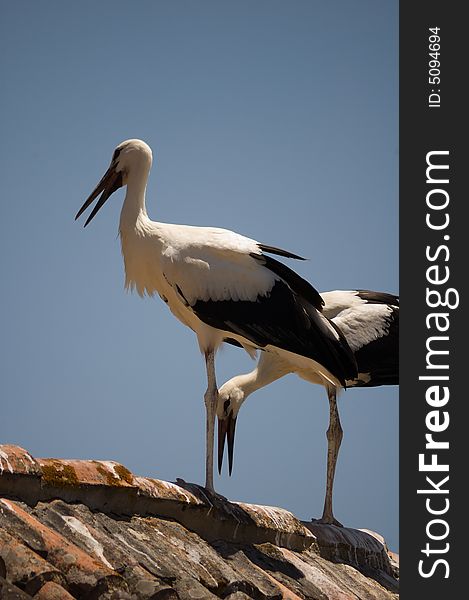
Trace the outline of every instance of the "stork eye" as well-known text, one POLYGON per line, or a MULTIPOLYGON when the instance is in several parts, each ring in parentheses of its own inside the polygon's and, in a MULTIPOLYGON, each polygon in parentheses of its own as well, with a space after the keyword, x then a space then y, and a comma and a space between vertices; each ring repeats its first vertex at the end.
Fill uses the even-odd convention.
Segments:
POLYGON ((224 410, 225 414, 227 413, 228 409, 228 408, 230 405, 230 400, 226 400, 224 403, 224 410))
POLYGON ((119 156, 121 152, 121 149, 117 147, 113 154, 112 159, 112 161, 115 161, 119 156))

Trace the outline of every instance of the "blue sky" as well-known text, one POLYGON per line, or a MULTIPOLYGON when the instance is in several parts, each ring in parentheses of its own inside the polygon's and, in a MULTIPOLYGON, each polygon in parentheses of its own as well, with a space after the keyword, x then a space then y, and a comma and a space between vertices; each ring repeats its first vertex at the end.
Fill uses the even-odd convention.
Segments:
MULTIPOLYGON (((118 460, 138 474, 171 480, 204 481, 204 413, 205 369, 193 333, 176 321, 159 299, 142 299, 123 290, 123 268, 117 231, 123 192, 116 193, 87 229, 73 217, 107 167, 114 147, 125 138, 142 137, 155 154, 146 201, 150 217, 165 222, 221 226, 310 258, 306 263, 288 263, 320 290, 364 288, 398 292, 398 3, 394 1, 219 1, 51 2, 4 3, 0 28, 2 103, 0 150, 3 177, 0 210, 2 399, 0 440, 25 446, 33 455, 118 460)), ((304 519, 321 516, 325 476, 328 405, 325 390, 289 376, 252 396, 239 415, 233 477, 215 477, 216 489, 232 499, 285 507, 304 519)), ((398 388, 346 391, 338 401, 344 432, 335 485, 335 514, 345 525, 374 529, 384 535, 393 549, 398 548, 398 388)), ((253 362, 237 348, 225 348, 216 359, 219 385, 238 372, 251 370, 253 362)))

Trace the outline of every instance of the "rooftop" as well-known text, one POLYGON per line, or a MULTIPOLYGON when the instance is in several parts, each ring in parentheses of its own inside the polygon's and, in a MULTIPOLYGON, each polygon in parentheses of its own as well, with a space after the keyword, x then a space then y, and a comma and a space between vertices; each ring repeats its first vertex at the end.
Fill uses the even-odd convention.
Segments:
POLYGON ((32 598, 48 600, 77 598, 113 600, 165 599, 292 600, 302 599, 333 600, 386 600, 398 597, 398 557, 388 550, 383 539, 377 533, 299 521, 292 513, 280 508, 231 502, 220 496, 209 495, 202 487, 179 480, 175 483, 137 476, 117 462, 36 458, 18 446, 0 444, 0 599, 32 598))

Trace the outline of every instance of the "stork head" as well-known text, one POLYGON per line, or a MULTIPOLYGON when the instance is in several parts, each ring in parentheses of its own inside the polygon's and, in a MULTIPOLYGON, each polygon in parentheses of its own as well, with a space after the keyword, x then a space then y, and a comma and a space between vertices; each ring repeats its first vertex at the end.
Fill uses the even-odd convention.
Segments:
POLYGON ((130 139, 119 144, 114 151, 109 167, 91 194, 82 206, 76 215, 75 220, 87 209, 98 196, 100 196, 97 202, 85 223, 85 228, 107 200, 115 191, 127 184, 130 173, 138 173, 142 177, 147 177, 152 163, 152 152, 149 146, 141 140, 137 139, 130 139))
POLYGON ((229 473, 231 476, 232 471, 235 434, 236 424, 238 413, 246 397, 244 390, 235 383, 236 377, 223 385, 219 390, 218 401, 216 411, 218 419, 218 470, 221 474, 225 442, 225 438, 227 441, 228 451, 229 473))

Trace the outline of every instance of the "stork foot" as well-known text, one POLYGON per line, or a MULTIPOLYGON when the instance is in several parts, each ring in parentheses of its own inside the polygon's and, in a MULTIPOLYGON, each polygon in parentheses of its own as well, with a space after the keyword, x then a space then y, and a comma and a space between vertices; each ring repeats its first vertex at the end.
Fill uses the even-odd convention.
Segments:
POLYGON ((319 519, 312 519, 312 523, 313 522, 317 524, 324 524, 333 525, 337 527, 344 527, 342 523, 341 523, 336 519, 332 516, 330 517, 324 516, 319 519))
POLYGON ((217 503, 226 503, 230 501, 224 496, 218 493, 213 489, 194 483, 187 482, 181 478, 177 478, 176 483, 181 487, 185 489, 190 492, 203 501, 207 502, 212 505, 214 505, 217 503))
POLYGON ((224 502, 229 502, 229 500, 224 496, 220 494, 213 489, 205 488, 203 488, 205 493, 209 498, 209 499, 224 502))

